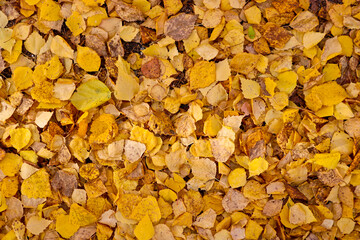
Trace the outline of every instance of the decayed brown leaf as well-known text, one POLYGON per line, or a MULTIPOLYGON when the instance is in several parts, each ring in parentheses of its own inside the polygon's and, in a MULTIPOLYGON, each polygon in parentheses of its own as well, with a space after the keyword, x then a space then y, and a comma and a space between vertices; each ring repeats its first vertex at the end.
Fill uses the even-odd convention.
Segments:
POLYGON ((196 15, 181 13, 177 15, 170 18, 165 22, 164 31, 165 35, 169 36, 175 40, 178 41, 186 39, 190 36, 192 31, 194 28, 197 17, 196 15))

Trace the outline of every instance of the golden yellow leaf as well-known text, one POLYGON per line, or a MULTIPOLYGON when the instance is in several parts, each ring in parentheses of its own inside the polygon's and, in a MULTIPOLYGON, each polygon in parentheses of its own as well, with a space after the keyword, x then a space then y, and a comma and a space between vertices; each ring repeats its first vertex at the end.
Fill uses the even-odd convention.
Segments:
POLYGON ((262 173, 268 169, 269 165, 269 164, 264 158, 260 157, 253 159, 249 164, 249 177, 258 175, 262 173))
POLYGON ((13 153, 6 153, 4 157, 0 162, 0 168, 3 173, 7 176, 15 176, 19 171, 23 162, 22 158, 18 155, 13 153))
POLYGON ((155 232, 154 228, 149 216, 147 215, 145 215, 139 222, 135 228, 134 231, 135 236, 140 240, 149 240, 154 236, 155 232))
POLYGON ((77 47, 77 56, 76 60, 80 67, 84 69, 85 71, 90 72, 98 71, 100 67, 101 61, 101 60, 98 54, 92 49, 87 47, 83 47, 79 45, 77 47))
POLYGON ((75 203, 73 203, 70 207, 69 218, 69 222, 72 224, 76 226, 86 226, 96 222, 97 220, 96 216, 95 216, 90 212, 84 208, 75 203))
POLYGON ((190 72, 190 88, 193 89, 203 88, 208 86, 212 84, 216 79, 216 70, 215 63, 213 62, 204 61, 200 61, 196 63, 195 63, 193 67, 190 72))
POLYGON ((18 67, 14 70, 13 74, 12 79, 14 82, 17 89, 18 90, 20 91, 28 88, 32 86, 33 85, 33 81, 32 76, 33 72, 32 72, 31 68, 27 67, 18 67))
POLYGON ((43 198, 52 197, 52 193, 50 184, 49 179, 49 175, 44 168, 42 168, 29 177, 29 178, 25 179, 21 186, 21 193, 26 196, 30 198, 43 198))
MULTIPOLYGON (((86 24, 84 19, 80 13, 76 11, 73 11, 71 15, 67 18, 66 23, 67 26, 73 34, 75 36, 77 36, 84 32, 86 28, 86 24)), ((90 60, 89 58, 88 60, 90 60)))

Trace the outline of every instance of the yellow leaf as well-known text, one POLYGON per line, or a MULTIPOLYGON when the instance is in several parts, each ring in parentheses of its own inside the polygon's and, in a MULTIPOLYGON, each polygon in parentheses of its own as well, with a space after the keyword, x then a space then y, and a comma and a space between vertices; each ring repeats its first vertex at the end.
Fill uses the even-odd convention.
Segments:
POLYGON ((328 39, 327 39, 324 46, 321 57, 321 61, 323 64, 327 61, 341 54, 343 50, 342 51, 342 47, 337 37, 332 38, 328 39))
POLYGON ((110 91, 104 83, 96 79, 92 79, 82 84, 78 87, 76 91, 70 99, 71 102, 78 110, 82 111, 86 111, 92 108, 98 107, 99 106, 108 101, 111 97, 111 93, 110 91))
POLYGON ((49 179, 49 175, 44 168, 43 168, 36 172, 28 178, 24 180, 21 186, 21 193, 29 198, 43 198, 52 197, 52 193, 50 184, 49 179))
POLYGON ((16 42, 16 40, 12 38, 12 36, 13 30, 9 28, 0 28, 0 47, 4 49, 10 53, 12 52, 13 47, 16 42))
POLYGON ((304 35, 303 40, 303 44, 306 49, 309 49, 315 46, 324 38, 325 34, 326 33, 314 32, 306 32, 304 35))
POLYGON ((61 76, 64 70, 64 68, 57 55, 55 55, 55 56, 51 58, 51 60, 45 63, 45 71, 44 73, 46 77, 52 80, 54 80, 61 76))
MULTIPOLYGON (((84 32, 86 28, 86 24, 84 19, 80 13, 76 11, 73 11, 71 15, 67 18, 66 23, 67 26, 73 34, 75 36, 77 36, 84 32)), ((88 60, 90 60, 89 58, 88 60)))
POLYGON ((230 173, 228 176, 228 180, 229 184, 232 188, 236 188, 244 186, 246 184, 246 180, 247 178, 246 173, 244 168, 237 168, 230 172, 230 173))
POLYGON ((315 163, 329 169, 334 169, 336 168, 341 156, 339 152, 334 152, 336 153, 329 153, 315 154, 313 159, 311 160, 315 163))
POLYGON ((17 238, 15 234, 14 230, 10 230, 12 231, 7 232, 5 236, 2 237, 2 240, 17 240, 17 238))
POLYGON ((95 7, 99 5, 103 5, 105 1, 106 0, 81 0, 88 6, 95 7))
POLYGON ((155 232, 153 225, 148 215, 145 215, 140 221, 136 227, 135 226, 134 233, 138 240, 149 240, 154 236, 155 232))
POLYGON ((98 54, 92 49, 87 47, 83 47, 79 45, 77 47, 77 56, 76 60, 80 67, 86 71, 89 72, 94 72, 99 70, 101 62, 101 60, 98 54))
POLYGON ((188 53, 192 50, 194 49, 199 45, 200 41, 200 37, 199 37, 197 32, 195 28, 187 39, 183 40, 184 47, 186 52, 188 53))
POLYGON ((243 74, 248 74, 254 69, 257 64, 259 60, 259 55, 258 55, 247 53, 243 52, 245 53, 239 53, 234 56, 230 63, 230 65, 233 71, 243 74))
POLYGON ((337 120, 346 120, 351 118, 354 117, 354 114, 349 105, 342 102, 334 106, 334 115, 337 120))
POLYGON ((192 225, 192 214, 188 213, 190 212, 186 212, 176 218, 172 224, 174 226, 178 225, 179 226, 184 226, 191 227, 192 225))
POLYGON ((261 157, 260 157, 253 159, 249 164, 249 177, 255 176, 260 174, 267 170, 269 165, 267 161, 263 158, 261 157))
POLYGON ((84 208, 75 203, 74 203, 70 206, 69 219, 70 224, 73 224, 79 226, 86 226, 96 222, 97 220, 96 216, 95 216, 90 212, 84 208))
POLYGON ((57 21, 62 19, 61 15, 60 14, 61 7, 60 4, 52 0, 45 0, 40 2, 39 11, 39 20, 52 21, 57 21))
POLYGON ((164 0, 164 6, 166 11, 169 16, 172 15, 176 14, 183 6, 182 1, 180 0, 164 0))
POLYGON ((216 70, 215 63, 213 62, 204 61, 200 61, 196 63, 195 63, 193 67, 190 71, 190 77, 189 75, 190 81, 190 88, 192 89, 203 88, 208 86, 215 82, 216 78, 216 70))
POLYGON ((179 175, 174 173, 173 176, 173 178, 169 178, 165 181, 165 185, 176 192, 178 192, 184 188, 186 184, 185 180, 180 176, 179 175))
POLYGON ((337 83, 333 81, 331 81, 318 86, 312 87, 311 92, 315 93, 319 98, 323 105, 328 106, 335 105, 343 101, 347 96, 347 94, 344 88, 343 88, 337 83))
POLYGON ((90 130, 91 134, 89 138, 89 142, 90 144, 94 143, 99 144, 103 144, 108 142, 114 137, 115 137, 118 131, 118 127, 115 118, 112 114, 101 114, 99 117, 94 120, 91 126, 90 130))
POLYGON ((171 203, 172 202, 176 200, 177 198, 177 194, 173 191, 169 189, 163 189, 159 191, 159 196, 160 196, 166 201, 171 203))
POLYGON ((274 109, 279 111, 286 107, 289 103, 289 95, 284 92, 276 92, 273 97, 269 100, 274 109))
POLYGON ((298 75, 293 71, 289 71, 281 73, 278 76, 277 87, 280 91, 289 94, 294 90, 297 84, 298 75))
POLYGON ((245 98, 250 99, 252 99, 258 97, 260 94, 260 85, 256 81, 250 80, 243 78, 241 78, 241 89, 243 94, 245 98))
POLYGON ((132 5, 136 7, 142 11, 144 13, 150 10, 151 6, 150 2, 149 2, 146 0, 133 0, 132 5))
POLYGON ((216 136, 218 132, 219 132, 222 127, 222 123, 221 119, 218 115, 214 114, 216 115, 210 115, 206 120, 204 123, 204 127, 203 130, 204 134, 211 137, 216 136))
POLYGON ((37 32, 39 31, 33 31, 29 36, 24 43, 25 48, 31 53, 35 54, 33 55, 38 55, 40 51, 40 49, 44 46, 45 42, 45 41, 42 36, 37 32))
POLYGON ((51 52, 60 57, 69 58, 73 59, 74 52, 72 48, 70 46, 60 35, 57 35, 52 39, 50 47, 51 52))
POLYGON ((341 72, 339 67, 338 64, 326 64, 323 69, 324 80, 326 81, 330 81, 335 80, 341 76, 341 72))
POLYGON ((15 176, 19 171, 23 162, 22 158, 18 155, 11 153, 6 153, 4 157, 0 162, 0 168, 3 173, 7 176, 15 176))
POLYGON ((2 180, 1 191, 5 197, 12 197, 17 193, 18 189, 18 183, 19 185, 18 177, 6 177, 2 180))
POLYGON ((140 142, 146 145, 147 152, 149 152, 154 149, 157 145, 157 140, 154 134, 151 132, 145 129, 138 126, 134 126, 131 131, 131 134, 130 139, 135 141, 140 142))
POLYGON ((156 223, 157 222, 161 219, 161 213, 156 198, 152 196, 148 196, 148 197, 142 199, 138 204, 133 210, 129 218, 139 221, 145 216, 148 216, 152 222, 156 223))
POLYGON ((263 228, 256 222, 250 219, 246 225, 245 232, 246 239, 250 239, 257 240, 260 236, 263 230, 263 228))
POLYGON ((18 91, 20 91, 28 88, 32 86, 33 85, 33 81, 32 76, 33 72, 32 72, 31 68, 27 67, 17 67, 14 71, 12 76, 12 80, 13 80, 18 91))
POLYGON ((355 222, 352 219, 348 218, 341 218, 337 221, 337 225, 342 234, 349 234, 353 231, 355 226, 355 222))
POLYGON ((31 139, 32 134, 31 133, 29 129, 23 128, 15 128, 17 129, 12 129, 10 132, 10 141, 13 147, 19 151, 20 150, 28 145, 31 139))
POLYGON ((249 24, 260 24, 261 20, 261 12, 259 8, 255 5, 251 7, 246 9, 244 12, 246 18, 249 24))
POLYGON ((280 213, 280 219, 282 224, 286 227, 292 229, 297 227, 297 225, 291 224, 289 221, 289 208, 294 205, 294 202, 293 202, 290 197, 287 202, 283 207, 280 213))
MULTIPOLYGON (((266 91, 271 95, 269 97, 274 95, 276 86, 276 83, 272 78, 266 77, 265 80, 266 91)), ((266 96, 268 96, 267 94, 266 96)))
POLYGON ((30 5, 34 5, 40 2, 40 0, 25 0, 26 3, 30 5))
POLYGON ((190 151, 195 157, 212 157, 213 155, 212 156, 211 146, 209 140, 203 139, 198 139, 200 140, 196 140, 191 146, 190 151))
POLYGON ((139 84, 136 77, 133 75, 130 69, 130 64, 122 58, 119 56, 118 60, 116 63, 116 65, 118 69, 118 77, 116 82, 116 86, 114 92, 114 96, 119 100, 123 100, 130 101, 135 95, 139 90, 139 84))
POLYGON ((345 56, 350 57, 352 56, 353 50, 353 39, 348 36, 342 35, 344 36, 339 36, 338 39, 342 47, 342 52, 345 56))
POLYGON ((95 27, 100 25, 102 21, 103 20, 108 18, 107 12, 106 12, 105 8, 99 7, 99 11, 98 13, 87 18, 87 25, 90 27, 95 27))
POLYGON ((131 42, 136 36, 139 33, 140 29, 133 26, 129 25, 126 26, 124 26, 120 27, 119 34, 120 37, 126 42, 131 42))
POLYGON ((6 50, 3 50, 2 54, 5 61, 6 61, 11 64, 15 63, 17 61, 19 57, 22 52, 22 42, 21 40, 17 40, 12 49, 11 53, 6 50))

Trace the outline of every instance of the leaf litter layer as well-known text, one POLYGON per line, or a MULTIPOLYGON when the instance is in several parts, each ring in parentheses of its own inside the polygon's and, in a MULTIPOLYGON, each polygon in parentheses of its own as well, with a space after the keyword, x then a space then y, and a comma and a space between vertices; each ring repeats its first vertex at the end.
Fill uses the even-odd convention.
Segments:
POLYGON ((356 0, 185 0, 7 0, 0 3, 0 138, 0 238, 5 240, 42 239, 134 239, 145 240, 200 239, 231 240, 250 239, 360 239, 360 113, 359 55, 360 51, 360 6, 356 0))

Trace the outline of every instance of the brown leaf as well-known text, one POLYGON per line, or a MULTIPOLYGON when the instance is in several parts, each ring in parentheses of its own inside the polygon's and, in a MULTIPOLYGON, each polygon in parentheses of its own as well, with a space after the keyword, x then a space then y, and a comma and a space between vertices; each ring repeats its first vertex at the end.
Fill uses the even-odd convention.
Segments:
POLYGON ((96 225, 88 225, 90 226, 80 227, 78 230, 70 239, 71 240, 86 240, 91 239, 91 238, 96 232, 96 225))
POLYGON ((349 186, 340 186, 339 189, 338 195, 340 202, 352 209, 354 206, 354 195, 352 191, 349 186))
POLYGON ((160 63, 158 59, 159 58, 154 58, 149 61, 145 63, 141 66, 141 71, 144 75, 145 77, 152 78, 159 78, 161 75, 160 63))
POLYGON ((270 3, 281 13, 290 12, 291 12, 297 9, 299 6, 298 0, 275 0, 270 3))
POLYGON ((166 113, 162 112, 153 112, 155 113, 150 116, 150 119, 148 123, 149 127, 149 129, 155 133, 155 134, 170 135, 174 135, 175 133, 174 128, 171 121, 169 117, 166 113))
POLYGON ((77 180, 76 176, 63 170, 58 170, 51 181, 51 185, 54 189, 56 191, 60 191, 62 195, 69 197, 71 196, 73 191, 77 186, 77 180))
POLYGON ((107 44, 109 52, 111 57, 116 57, 121 56, 123 57, 125 52, 122 44, 121 39, 119 34, 115 34, 108 42, 107 44))
POLYGON ((172 17, 165 22, 165 30, 164 28, 165 35, 169 36, 175 40, 176 41, 180 41, 188 38, 191 34, 193 29, 194 29, 195 23, 198 17, 196 15, 181 13, 177 15, 172 17))
POLYGON ((222 201, 222 205, 226 212, 231 213, 235 211, 240 211, 242 210, 248 205, 249 201, 241 192, 231 188, 229 190, 224 197, 222 201))
POLYGON ((264 40, 266 39, 262 37, 260 38, 254 42, 254 48, 257 53, 265 55, 270 54, 270 49, 268 44, 266 40, 264 40))
POLYGON ((307 201, 308 200, 307 197, 296 188, 286 183, 283 184, 285 184, 285 188, 291 198, 292 199, 303 200, 307 201))
POLYGON ((328 186, 333 187, 341 183, 343 180, 342 176, 340 174, 337 169, 331 169, 331 170, 319 172, 317 172, 317 176, 320 181, 324 184, 328 186))
POLYGON ((304 12, 300 12, 293 20, 290 24, 290 27, 297 30, 301 32, 307 32, 312 30, 317 26, 319 25, 319 21, 317 17, 312 13, 308 11, 302 11, 304 12))
POLYGON ((90 34, 89 34, 85 36, 86 42, 86 46, 91 48, 97 52, 100 56, 107 56, 107 52, 105 42, 101 40, 98 36, 90 34))
POLYGON ((358 152, 355 156, 353 160, 350 165, 350 166, 347 171, 347 174, 350 174, 353 170, 357 168, 360 162, 360 152, 358 152))
POLYGON ((278 48, 283 48, 288 41, 290 40, 291 36, 291 35, 288 31, 274 23, 270 23, 268 22, 265 26, 265 31, 263 35, 264 38, 268 41, 271 46, 278 48))
POLYGON ((268 201, 265 205, 263 209, 263 214, 268 217, 272 217, 280 213, 281 209, 282 209, 283 201, 281 199, 273 200, 275 199, 268 201))
POLYGON ((136 7, 126 3, 119 1, 116 6, 115 9, 120 18, 128 22, 140 21, 144 21, 145 19, 143 14, 140 9, 139 9, 136 7))
POLYGON ((117 58, 115 57, 105 57, 105 65, 108 72, 112 78, 116 79, 118 75, 118 69, 116 65, 117 58))
POLYGON ((146 44, 152 41, 155 41, 157 39, 156 35, 156 31, 155 31, 151 29, 146 27, 140 26, 140 30, 141 40, 143 44, 146 44))

